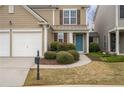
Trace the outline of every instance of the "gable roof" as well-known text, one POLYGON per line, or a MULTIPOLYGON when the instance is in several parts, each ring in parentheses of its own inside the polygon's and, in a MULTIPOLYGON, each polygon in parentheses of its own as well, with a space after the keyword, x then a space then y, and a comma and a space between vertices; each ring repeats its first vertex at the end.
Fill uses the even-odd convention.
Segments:
POLYGON ((97 20, 96 19, 96 15, 97 17, 98 10, 100 6, 98 5, 96 9, 95 15, 93 21, 97 20))
POLYGON ((46 23, 44 24, 48 24, 48 22, 42 17, 33 10, 28 6, 27 5, 23 5, 24 10, 25 9, 30 13, 38 20, 41 22, 46 23))

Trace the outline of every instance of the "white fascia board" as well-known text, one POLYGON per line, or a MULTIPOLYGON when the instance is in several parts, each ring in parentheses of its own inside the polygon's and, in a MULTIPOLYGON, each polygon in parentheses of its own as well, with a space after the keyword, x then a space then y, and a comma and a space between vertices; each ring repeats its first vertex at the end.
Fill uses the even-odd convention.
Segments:
POLYGON ((3 33, 6 32, 4 33, 9 32, 11 31, 7 29, 2 30, 4 29, 0 29, 0 33, 3 33))
POLYGON ((31 9, 27 6, 25 5, 23 5, 24 10, 25 9, 30 13, 36 18, 40 21, 44 21, 42 22, 47 23, 43 18, 38 15, 31 9))
POLYGON ((108 32, 112 32, 117 30, 116 26, 115 28, 109 30, 108 32))
POLYGON ((53 31, 54 34, 54 32, 57 33, 61 33, 59 32, 66 33, 88 33, 88 31, 53 31))

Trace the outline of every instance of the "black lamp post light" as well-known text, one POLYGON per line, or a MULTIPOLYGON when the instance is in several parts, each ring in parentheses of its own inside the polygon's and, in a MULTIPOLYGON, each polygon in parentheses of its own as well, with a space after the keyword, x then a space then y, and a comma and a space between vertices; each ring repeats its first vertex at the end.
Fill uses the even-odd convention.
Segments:
POLYGON ((35 58, 35 64, 37 64, 37 74, 36 77, 37 75, 37 80, 40 80, 40 76, 39 67, 40 60, 39 53, 39 49, 37 52, 37 56, 35 58))

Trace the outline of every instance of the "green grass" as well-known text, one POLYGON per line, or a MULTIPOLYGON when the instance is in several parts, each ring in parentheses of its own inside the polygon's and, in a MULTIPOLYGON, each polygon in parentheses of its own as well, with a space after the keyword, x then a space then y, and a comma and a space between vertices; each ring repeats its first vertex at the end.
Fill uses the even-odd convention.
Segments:
MULTIPOLYGON (((89 57, 94 57, 102 61, 109 62, 124 62, 124 56, 120 55, 116 55, 104 54, 101 52, 92 52, 87 55, 91 56, 89 57)), ((93 58, 91 58, 91 59, 92 59, 93 58)))

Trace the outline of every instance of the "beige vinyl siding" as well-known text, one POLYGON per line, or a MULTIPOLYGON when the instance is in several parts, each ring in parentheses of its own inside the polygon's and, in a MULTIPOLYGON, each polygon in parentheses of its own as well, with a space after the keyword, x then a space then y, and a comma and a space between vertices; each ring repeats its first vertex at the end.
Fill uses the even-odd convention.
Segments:
POLYGON ((51 42, 55 41, 54 40, 53 38, 53 34, 51 30, 51 29, 49 29, 48 34, 48 50, 50 47, 51 42))
POLYGON ((82 25, 86 25, 86 9, 81 9, 80 12, 80 24, 82 25))
POLYGON ((60 25, 60 10, 55 10, 55 25, 60 25))
POLYGON ((53 23, 53 13, 52 9, 34 9, 35 13, 36 12, 46 20, 48 21, 48 23, 52 25, 53 23))
POLYGON ((38 20, 31 15, 33 14, 31 14, 25 10, 22 6, 15 6, 15 9, 14 14, 9 14, 8 11, 8 6, 6 5, 1 7, 0 8, 0 28, 11 28, 9 27, 14 28, 39 28, 40 26, 38 24, 38 20), (12 22, 12 25, 10 26, 9 20, 10 21, 12 22))
MULTIPOLYGON (((62 10, 66 8, 70 9, 73 8, 74 10, 74 8, 78 10, 80 10, 80 25, 86 25, 86 8, 81 8, 85 6, 79 5, 57 5, 58 9, 55 9, 55 25, 61 25, 60 22, 60 10, 62 10)), ((51 9, 34 9, 38 14, 48 21, 48 23, 52 25, 53 23, 53 10, 51 9)))

